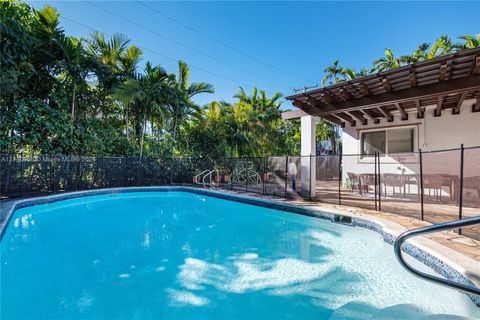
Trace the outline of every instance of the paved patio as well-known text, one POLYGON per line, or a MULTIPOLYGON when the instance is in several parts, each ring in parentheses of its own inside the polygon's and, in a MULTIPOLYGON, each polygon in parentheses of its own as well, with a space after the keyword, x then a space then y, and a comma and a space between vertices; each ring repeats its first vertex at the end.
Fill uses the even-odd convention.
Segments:
MULTIPOLYGON (((385 213, 391 213, 421 220, 421 205, 418 195, 407 194, 405 197, 402 193, 394 195, 390 191, 388 195, 382 195, 381 200, 381 210, 385 213)), ((459 220, 459 210, 458 203, 447 197, 438 200, 434 197, 427 194, 424 198, 424 220, 431 223, 441 223, 451 221, 459 220)), ((375 197, 373 192, 363 193, 363 194, 343 188, 340 189, 341 205, 373 210, 375 209, 375 197)), ((338 204, 338 181, 318 181, 315 201, 325 203, 338 204)), ((471 217, 480 215, 480 198, 475 193, 464 192, 463 218, 471 217)), ((476 240, 480 240, 480 226, 471 227, 463 229, 463 234, 476 240)))

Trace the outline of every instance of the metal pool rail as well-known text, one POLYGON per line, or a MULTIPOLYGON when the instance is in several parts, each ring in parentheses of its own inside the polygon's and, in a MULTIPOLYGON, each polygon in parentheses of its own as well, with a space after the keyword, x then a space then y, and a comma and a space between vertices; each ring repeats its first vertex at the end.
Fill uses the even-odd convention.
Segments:
POLYGON ((404 268, 411 273, 416 276, 434 283, 458 290, 466 293, 478 295, 480 296, 480 288, 474 286, 466 285, 446 279, 435 276, 419 271, 406 262, 403 256, 402 249, 404 242, 410 238, 414 237, 457 228, 465 227, 477 224, 480 224, 480 216, 460 220, 433 225, 412 230, 402 233, 396 240, 394 244, 394 251, 397 259, 404 268))

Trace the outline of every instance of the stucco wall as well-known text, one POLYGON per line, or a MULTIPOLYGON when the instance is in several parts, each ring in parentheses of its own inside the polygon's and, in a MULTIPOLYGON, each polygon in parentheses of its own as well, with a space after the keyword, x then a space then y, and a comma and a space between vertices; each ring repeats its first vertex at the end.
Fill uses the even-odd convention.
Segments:
MULTIPOLYGON (((367 126, 359 123, 353 128, 348 123, 343 130, 342 138, 344 155, 361 153, 360 139, 360 132, 364 130, 411 126, 415 128, 415 152, 420 148, 425 151, 439 150, 457 148, 463 143, 465 147, 480 146, 480 112, 472 113, 470 108, 476 100, 466 100, 462 105, 459 115, 453 115, 451 110, 443 110, 441 117, 434 117, 435 105, 426 107, 424 119, 417 119, 416 112, 409 113, 409 120, 402 121, 399 113, 394 113, 394 122, 389 122, 384 118, 378 124, 374 124, 369 120, 367 126)), ((445 153, 424 154, 424 173, 442 173, 459 174, 459 157, 458 152, 443 152, 445 153)), ((419 173, 418 155, 395 155, 381 158, 382 168, 382 173, 419 173)), ((357 173, 374 173, 374 158, 344 156, 343 161, 343 180, 345 181, 348 172, 357 173)), ((479 167, 472 165, 465 167, 465 176, 480 175, 479 167)))

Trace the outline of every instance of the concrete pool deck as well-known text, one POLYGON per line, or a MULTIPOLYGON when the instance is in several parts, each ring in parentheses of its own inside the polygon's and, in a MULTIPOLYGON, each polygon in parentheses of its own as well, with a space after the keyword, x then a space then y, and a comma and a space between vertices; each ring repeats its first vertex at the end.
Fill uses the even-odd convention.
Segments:
MULTIPOLYGON (((332 220, 333 215, 338 214, 352 217, 353 225, 370 229, 381 234, 386 242, 391 244, 399 234, 407 230, 429 225, 431 224, 414 218, 370 210, 338 205, 329 204, 299 199, 292 199, 221 189, 214 190, 179 186, 170 187, 139 187, 100 189, 59 194, 33 198, 24 198, 0 202, 0 230, 3 235, 14 210, 22 207, 52 202, 85 196, 134 191, 187 191, 233 200, 237 200, 255 205, 262 205, 276 209, 332 220)), ((480 242, 450 231, 424 236, 409 240, 408 253, 429 266, 447 278, 475 285, 480 288, 480 242)), ((471 297, 475 302, 480 305, 480 297, 471 297)))

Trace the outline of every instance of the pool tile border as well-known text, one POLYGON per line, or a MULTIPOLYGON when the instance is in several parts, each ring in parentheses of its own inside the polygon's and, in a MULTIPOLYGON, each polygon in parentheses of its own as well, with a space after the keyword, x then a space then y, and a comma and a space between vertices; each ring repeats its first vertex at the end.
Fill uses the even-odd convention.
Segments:
MULTIPOLYGON (((283 203, 273 200, 234 194, 214 190, 210 190, 181 186, 170 186, 166 187, 129 187, 101 189, 73 192, 19 200, 14 200, 0 203, 0 241, 2 240, 7 227, 13 215, 14 211, 21 208, 88 196, 134 192, 165 192, 180 191, 193 193, 253 205, 269 208, 331 221, 333 223, 337 223, 334 219, 337 214, 294 204, 283 203)), ((416 259, 432 269, 447 279, 472 286, 477 286, 467 276, 444 261, 416 245, 407 242, 403 247, 404 251, 416 259)), ((353 215, 347 214, 341 214, 352 218, 352 227, 357 227, 369 229, 381 235, 386 243, 393 245, 397 236, 387 231, 381 223, 353 215)), ((480 306, 480 297, 472 295, 468 295, 474 303, 480 306)))

